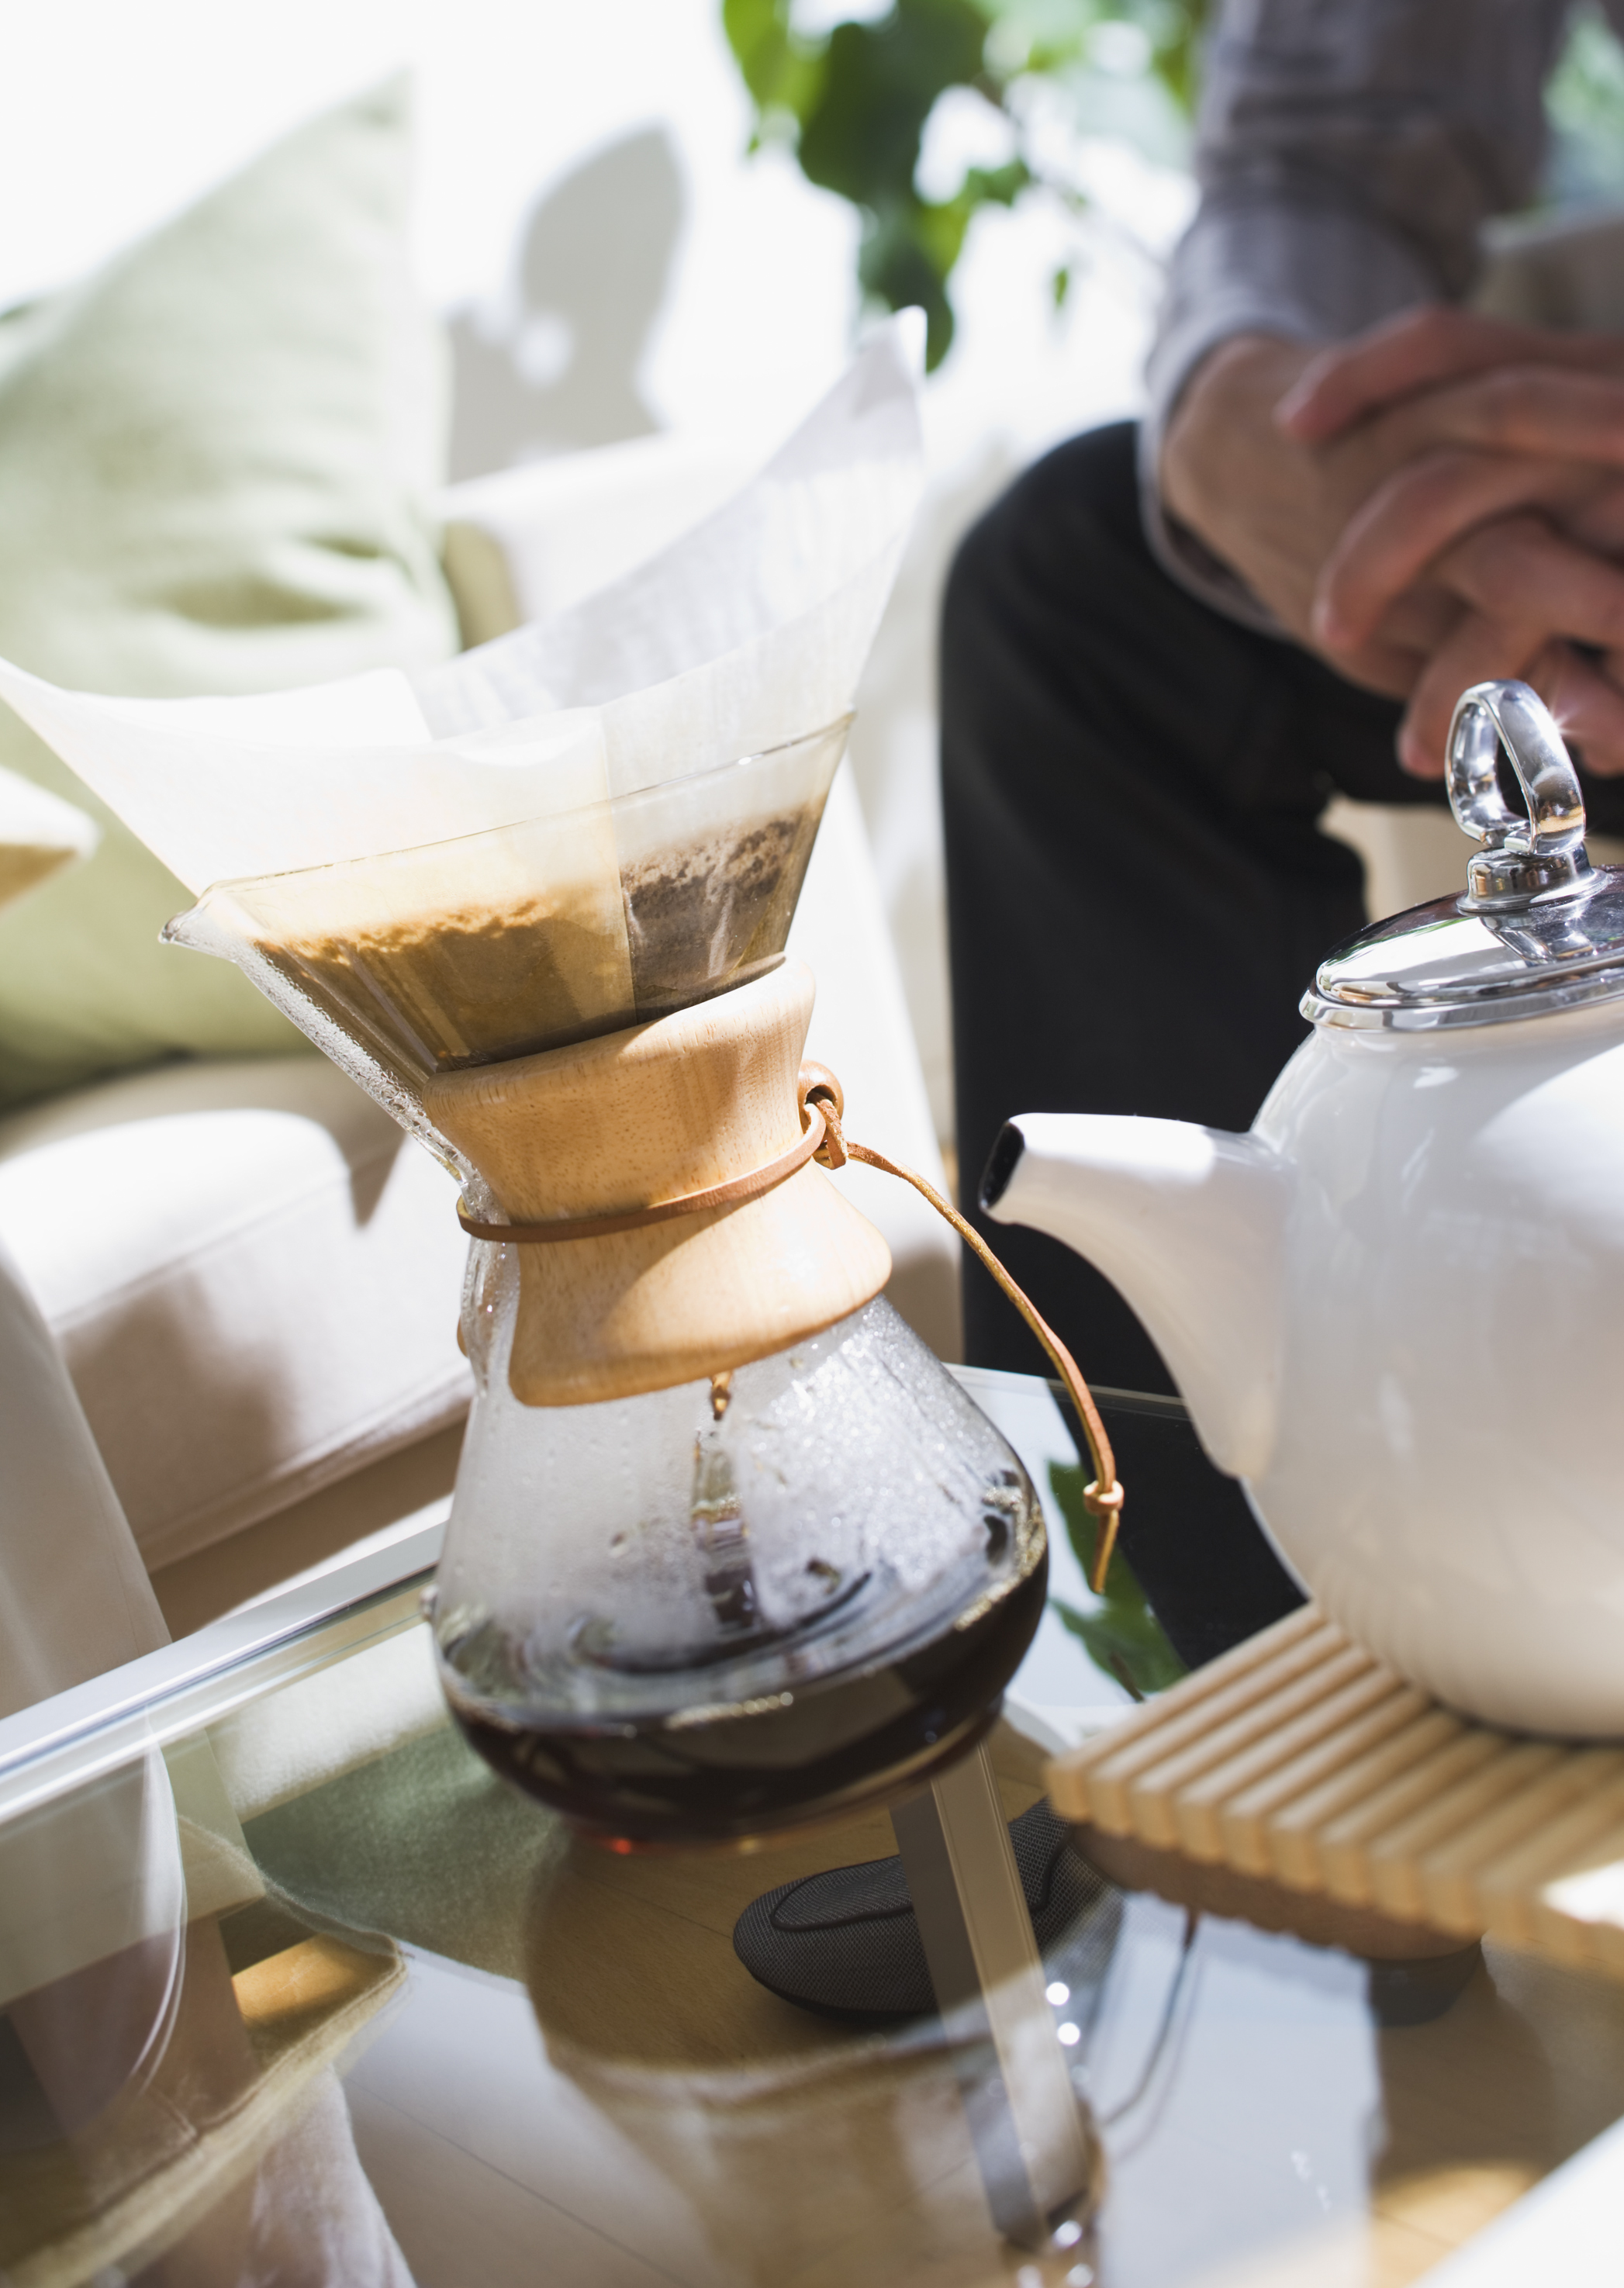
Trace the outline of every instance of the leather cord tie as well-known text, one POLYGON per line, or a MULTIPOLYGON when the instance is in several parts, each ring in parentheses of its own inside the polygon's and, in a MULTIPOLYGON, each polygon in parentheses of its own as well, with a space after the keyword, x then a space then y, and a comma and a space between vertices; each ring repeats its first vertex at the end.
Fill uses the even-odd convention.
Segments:
MULTIPOLYGON (((471 1219, 459 1201, 457 1219, 469 1236, 495 1243, 551 1244, 625 1233, 705 1212, 733 1207, 760 1196, 785 1181, 814 1158, 825 1141, 821 1111, 815 1108, 798 1143, 778 1158, 746 1174, 717 1185, 636 1210, 598 1216, 560 1219, 531 1225, 492 1224, 471 1219)), ((807 1107, 803 1100, 802 1116, 807 1122, 807 1107)))
POLYGON ((1103 1593, 1125 1498, 1116 1474, 1112 1445, 1089 1387, 1070 1352, 980 1235, 936 1188, 914 1171, 845 1136, 843 1130, 844 1097, 837 1081, 827 1069, 804 1063, 800 1077, 804 1104, 821 1108, 827 1133, 813 1156, 820 1164, 835 1171, 852 1160, 876 1168, 911 1185, 958 1234, 1024 1318, 1053 1364, 1082 1426, 1095 1474, 1081 1496, 1085 1506, 1100 1525, 1089 1585, 1097 1594, 1103 1593))
POLYGON ((833 1172, 852 1160, 871 1166, 909 1184, 949 1223, 1024 1318, 1056 1369, 1081 1425, 1096 1476, 1082 1493, 1084 1505, 1101 1525, 1089 1583, 1096 1593, 1103 1593, 1125 1496, 1115 1473, 1113 1450, 1091 1394, 1071 1354, 978 1232, 925 1178, 843 1133, 844 1091, 833 1072, 809 1060, 800 1068, 797 1084, 804 1132, 796 1145, 768 1164, 726 1182, 625 1212, 521 1225, 493 1224, 471 1219, 459 1202, 458 1220, 470 1237, 496 1244, 543 1245, 615 1235, 714 1210, 730 1209, 766 1194, 813 1160, 833 1172))

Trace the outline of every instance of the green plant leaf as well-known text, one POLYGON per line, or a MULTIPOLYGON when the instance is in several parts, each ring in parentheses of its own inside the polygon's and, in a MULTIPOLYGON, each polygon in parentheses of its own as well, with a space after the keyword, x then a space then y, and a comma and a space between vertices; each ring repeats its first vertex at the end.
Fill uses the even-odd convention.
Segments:
MULTIPOLYGON (((840 22, 822 39, 809 39, 795 30, 793 0, 722 0, 722 25, 757 113, 753 146, 789 134, 807 179, 848 200, 864 218, 858 270, 865 294, 895 310, 916 303, 927 313, 927 368, 939 366, 952 340, 955 319, 947 288, 975 215, 986 204, 1010 205, 1042 176, 1024 155, 995 169, 970 168, 953 199, 931 203, 919 197, 915 179, 927 123, 938 101, 952 88, 971 88, 1004 112, 1018 139, 1020 107, 1005 99, 1017 79, 1042 75, 1076 91, 1088 81, 1104 27, 1126 22, 1137 27, 1150 72, 1187 112, 1192 100, 1200 33, 1208 0, 896 0, 883 18, 840 22)), ((1056 306, 1063 305, 1070 268, 1056 274, 1056 306)), ((1079 203, 1068 185, 1052 186, 1071 206, 1079 203)))
POLYGON ((817 101, 825 70, 825 45, 798 38, 792 30, 790 0, 723 0, 723 28, 748 90, 757 106, 758 116, 782 111, 799 123, 817 101))
MULTIPOLYGON (((1067 1629, 1080 1639, 1094 1664, 1142 1697, 1164 1689, 1186 1672, 1151 1609, 1120 1547, 1112 1553, 1103 1595, 1095 1609, 1085 1613, 1057 1598, 1050 1601, 1067 1629)), ((1086 1577, 1091 1577, 1099 1523, 1082 1504, 1086 1476, 1081 1466, 1051 1464, 1049 1472, 1050 1490, 1066 1525, 1067 1536, 1086 1577)))
POLYGON ((859 276, 865 292, 894 311, 915 306, 923 309, 927 320, 926 368, 932 371, 940 364, 951 343, 955 321, 944 283, 963 237, 962 221, 955 239, 951 219, 944 231, 940 212, 911 197, 890 203, 870 217, 859 250, 859 276))
POLYGON ((987 21, 971 0, 898 0, 891 14, 875 23, 844 21, 829 36, 823 80, 816 100, 804 119, 798 156, 808 179, 874 211, 911 195, 924 127, 939 97, 950 86, 975 84, 981 75, 987 21))

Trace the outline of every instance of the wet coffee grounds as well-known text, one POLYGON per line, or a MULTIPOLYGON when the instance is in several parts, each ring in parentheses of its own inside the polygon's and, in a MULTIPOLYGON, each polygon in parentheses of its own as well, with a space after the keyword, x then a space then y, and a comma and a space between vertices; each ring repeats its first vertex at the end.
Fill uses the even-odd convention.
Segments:
POLYGON ((279 944, 261 939, 257 948, 272 965, 345 1031, 366 1034, 389 1061, 422 1072, 450 1070, 539 1052, 674 1010, 746 981, 780 956, 810 854, 817 818, 804 809, 719 831, 632 863, 621 877, 625 936, 595 921, 584 895, 570 904, 558 894, 493 905, 471 899, 379 920, 289 933, 279 944))

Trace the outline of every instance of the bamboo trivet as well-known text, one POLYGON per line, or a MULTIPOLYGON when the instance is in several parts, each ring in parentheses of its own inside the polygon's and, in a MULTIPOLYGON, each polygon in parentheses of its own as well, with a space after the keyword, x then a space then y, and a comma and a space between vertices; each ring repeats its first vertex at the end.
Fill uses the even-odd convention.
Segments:
POLYGON ((1050 1765, 1050 1798, 1106 1874, 1176 1899, 1370 1954, 1435 1951, 1486 1934, 1571 1966, 1624 1976, 1624 1750, 1511 1736, 1448 1711, 1360 1649, 1311 1604, 1200 1670, 1116 1727, 1050 1765))

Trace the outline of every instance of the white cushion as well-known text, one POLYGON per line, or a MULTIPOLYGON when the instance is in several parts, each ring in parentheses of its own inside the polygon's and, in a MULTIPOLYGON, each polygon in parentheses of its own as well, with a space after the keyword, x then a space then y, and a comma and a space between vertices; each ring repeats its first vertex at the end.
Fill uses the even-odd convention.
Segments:
MULTIPOLYGON (((311 122, 191 209, 114 258, 92 278, 0 325, 0 654, 67 689, 153 696, 265 693, 386 669, 424 671, 451 655, 456 631, 427 502, 442 462, 440 344, 409 280, 410 104, 403 82, 358 98, 311 122)), ((103 829, 99 849, 0 913, 0 1102, 12 1107, 172 1054, 289 1054, 300 1046, 295 1031, 230 964, 176 956, 158 943, 162 925, 189 900, 178 880, 8 707, 0 703, 0 764, 88 812, 103 829)))
POLYGON ((147 1565, 162 1567, 459 1418, 471 1393, 455 1332, 465 1251, 451 1178, 333 1066, 309 1055, 177 1065, 75 1092, 0 1119, 0 1243, 10 1247, 59 1342, 94 1435, 147 1565))

